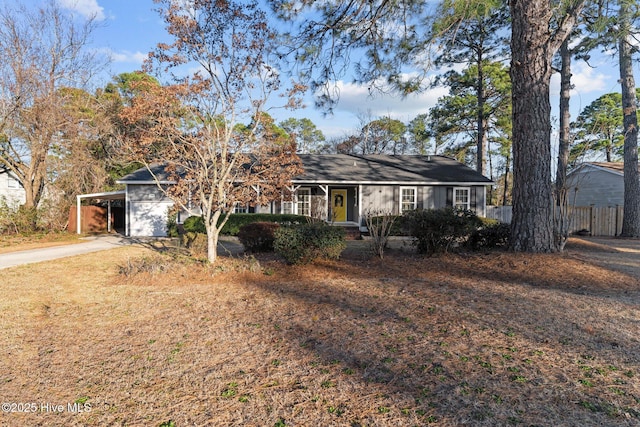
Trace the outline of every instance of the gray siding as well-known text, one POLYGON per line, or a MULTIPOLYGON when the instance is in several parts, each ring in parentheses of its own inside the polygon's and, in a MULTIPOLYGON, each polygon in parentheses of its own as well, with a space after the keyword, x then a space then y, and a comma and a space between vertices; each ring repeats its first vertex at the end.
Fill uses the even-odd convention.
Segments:
POLYGON ((365 213, 368 211, 376 211, 398 213, 398 208, 397 204, 394 204, 394 186, 374 185, 369 185, 367 186, 363 186, 362 193, 362 212, 365 213))
POLYGON ((593 205, 599 207, 614 206, 618 205, 622 206, 624 201, 624 187, 623 176, 610 172, 590 167, 586 167, 576 171, 567 177, 569 203, 573 205, 575 196, 575 206, 589 206, 593 205))
POLYGON ((430 209, 439 209, 443 208, 447 206, 447 186, 438 186, 436 187, 432 187, 432 191, 431 196, 432 196, 430 209))
MULTIPOLYGON (((411 185, 401 186, 397 185, 393 186, 373 185, 363 186, 362 195, 363 212, 370 210, 399 213, 399 187, 412 187, 411 185)), ((427 209, 439 209, 447 206, 447 188, 454 188, 451 186, 412 186, 417 188, 417 207, 427 209)), ((476 211, 479 216, 485 216, 485 202, 486 196, 484 186, 475 186, 476 196, 476 211)))
POLYGON ((171 200, 162 193, 158 187, 154 184, 145 184, 141 185, 135 184, 127 185, 127 192, 128 200, 134 202, 138 201, 151 202, 153 201, 158 202, 170 202, 171 200))

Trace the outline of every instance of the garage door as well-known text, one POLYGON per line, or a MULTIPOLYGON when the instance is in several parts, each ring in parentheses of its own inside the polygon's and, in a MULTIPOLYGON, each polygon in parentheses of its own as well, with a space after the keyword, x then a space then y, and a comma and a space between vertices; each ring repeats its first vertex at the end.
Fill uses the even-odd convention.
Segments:
POLYGON ((129 227, 129 235, 135 237, 162 237, 167 235, 166 225, 167 225, 168 210, 173 206, 173 202, 130 202, 129 227))

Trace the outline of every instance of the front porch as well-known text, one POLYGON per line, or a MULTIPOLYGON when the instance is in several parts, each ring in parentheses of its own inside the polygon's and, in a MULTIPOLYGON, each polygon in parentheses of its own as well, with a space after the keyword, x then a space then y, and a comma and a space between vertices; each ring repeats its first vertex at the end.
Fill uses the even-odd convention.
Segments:
POLYGON ((269 213, 295 214, 307 216, 322 220, 332 225, 348 228, 361 228, 362 223, 361 196, 361 185, 312 185, 308 186, 298 185, 288 188, 289 195, 283 195, 281 200, 270 204, 269 213))

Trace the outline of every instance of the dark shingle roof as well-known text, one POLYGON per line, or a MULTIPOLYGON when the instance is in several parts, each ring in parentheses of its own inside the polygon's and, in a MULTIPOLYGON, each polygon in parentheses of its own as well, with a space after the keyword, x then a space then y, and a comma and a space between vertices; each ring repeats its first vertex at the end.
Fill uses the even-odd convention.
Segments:
POLYGON ((340 154, 319 155, 315 154, 304 154, 299 155, 302 160, 305 172, 294 179, 294 182, 316 182, 369 183, 383 182, 388 183, 414 183, 418 182, 427 183, 473 183, 490 184, 492 181, 474 170, 450 158, 438 156, 402 155, 395 156, 389 155, 369 155, 363 156, 340 154))
MULTIPOLYGON (((362 156, 343 154, 299 154, 304 170, 302 175, 295 177, 292 181, 299 184, 308 183, 328 184, 333 183, 351 184, 366 183, 370 184, 374 183, 441 184, 491 184, 492 181, 474 170, 450 158, 441 156, 399 155, 370 155, 362 156)), ((126 183, 133 183, 154 182, 153 176, 146 168, 142 168, 122 178, 117 182, 126 183)), ((161 164, 155 164, 150 167, 157 178, 161 181, 168 181, 168 175, 161 164)))
POLYGON ((145 166, 117 180, 118 183, 155 183, 154 176, 161 182, 165 182, 168 183, 172 181, 169 178, 169 174, 166 172, 164 164, 151 164, 150 167, 151 173, 145 166))

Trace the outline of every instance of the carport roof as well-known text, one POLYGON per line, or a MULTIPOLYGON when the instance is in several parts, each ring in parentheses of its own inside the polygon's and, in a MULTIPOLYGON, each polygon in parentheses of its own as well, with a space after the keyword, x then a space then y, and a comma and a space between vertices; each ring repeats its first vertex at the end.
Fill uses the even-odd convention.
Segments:
POLYGON ((109 200, 124 200, 126 196, 126 192, 123 190, 119 191, 109 192, 94 193, 84 194, 77 195, 77 198, 81 199, 92 198, 90 199, 109 200))

